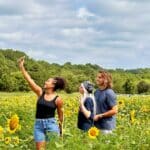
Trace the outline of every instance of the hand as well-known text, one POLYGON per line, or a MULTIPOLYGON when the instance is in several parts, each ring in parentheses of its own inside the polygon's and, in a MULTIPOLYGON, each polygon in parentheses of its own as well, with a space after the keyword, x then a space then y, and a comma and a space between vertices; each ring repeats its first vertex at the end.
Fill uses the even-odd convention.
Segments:
POLYGON ((24 67, 24 62, 25 56, 21 57, 17 60, 17 61, 19 65, 20 69, 23 65, 24 67))
POLYGON ((103 114, 99 114, 94 116, 94 121, 98 121, 100 119, 104 116, 103 114))
POLYGON ((95 115, 94 117, 94 121, 98 121, 99 119, 99 115, 95 115))

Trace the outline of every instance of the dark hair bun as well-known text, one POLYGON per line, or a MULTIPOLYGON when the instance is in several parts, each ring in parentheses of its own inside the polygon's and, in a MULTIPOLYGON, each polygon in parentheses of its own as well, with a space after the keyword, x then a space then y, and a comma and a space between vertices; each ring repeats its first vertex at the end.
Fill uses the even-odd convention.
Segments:
POLYGON ((54 89, 55 91, 59 89, 59 90, 63 90, 65 88, 66 82, 62 77, 55 77, 54 80, 56 81, 54 89))

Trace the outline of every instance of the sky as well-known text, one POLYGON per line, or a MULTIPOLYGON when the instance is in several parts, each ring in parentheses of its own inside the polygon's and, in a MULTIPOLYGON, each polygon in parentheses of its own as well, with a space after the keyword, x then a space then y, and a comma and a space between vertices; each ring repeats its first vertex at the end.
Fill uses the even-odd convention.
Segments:
POLYGON ((50 63, 54 63, 63 64, 70 61, 73 64, 85 64, 87 63, 96 64, 104 68, 108 68, 112 69, 119 68, 125 69, 146 68, 150 68, 150 0, 24 0, 0 0, 0 48, 5 49, 12 48, 10 49, 19 50, 25 52, 28 56, 37 60, 44 60, 50 63))

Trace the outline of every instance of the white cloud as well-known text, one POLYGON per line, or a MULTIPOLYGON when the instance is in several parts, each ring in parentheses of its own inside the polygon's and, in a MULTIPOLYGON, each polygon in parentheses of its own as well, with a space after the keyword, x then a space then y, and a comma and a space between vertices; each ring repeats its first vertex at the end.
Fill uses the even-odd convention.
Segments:
POLYGON ((43 60, 44 59, 44 60, 47 60, 47 61, 53 59, 54 60, 57 59, 57 56, 53 54, 48 53, 46 51, 42 51, 42 50, 41 51, 34 51, 34 50, 26 50, 26 52, 28 55, 34 57, 35 59, 37 59, 37 60, 43 60), (47 53, 47 54, 46 54, 47 53))
POLYGON ((77 14, 77 18, 78 17, 82 19, 85 19, 89 17, 92 17, 96 16, 85 8, 83 7, 81 9, 80 7, 77 14))
POLYGON ((149 59, 150 55, 149 51, 150 47, 149 43, 150 39, 149 35, 150 33, 150 20, 149 16, 150 12, 150 1, 142 0, 144 1, 136 0, 113 0, 109 1, 97 0, 93 1, 89 0, 85 1, 79 0, 75 1, 65 0, 35 0, 28 0, 24 1, 16 0, 0 0, 0 48, 13 48, 22 50, 35 59, 41 59, 57 63, 64 63, 69 60, 73 63, 93 63, 107 67, 113 68, 120 67, 129 68, 141 66, 150 67, 149 59), (141 63, 139 60, 140 57, 141 63))

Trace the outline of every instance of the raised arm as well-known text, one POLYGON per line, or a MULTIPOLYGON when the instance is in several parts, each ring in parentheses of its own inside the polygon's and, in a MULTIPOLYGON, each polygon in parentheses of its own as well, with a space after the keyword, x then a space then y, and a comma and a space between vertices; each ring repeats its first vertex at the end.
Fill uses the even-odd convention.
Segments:
POLYGON ((20 70, 22 73, 25 79, 28 83, 32 90, 36 93, 38 97, 41 96, 42 92, 42 88, 36 84, 32 78, 30 76, 26 70, 24 66, 24 60, 25 56, 24 56, 20 58, 19 57, 18 62, 20 70))
POLYGON ((58 97, 56 101, 57 109, 57 110, 59 121, 60 135, 61 137, 63 134, 63 124, 64 118, 63 105, 63 100, 62 99, 58 97))

